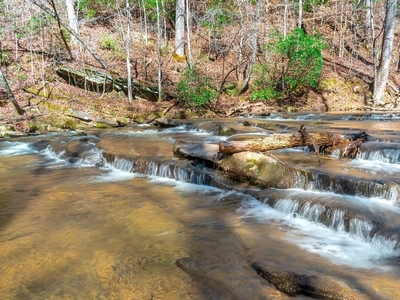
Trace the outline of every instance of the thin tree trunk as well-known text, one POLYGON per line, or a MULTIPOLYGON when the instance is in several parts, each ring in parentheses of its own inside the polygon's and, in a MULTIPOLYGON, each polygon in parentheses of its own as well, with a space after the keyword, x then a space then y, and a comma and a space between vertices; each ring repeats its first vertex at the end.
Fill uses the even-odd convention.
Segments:
POLYGON ((302 26, 302 22, 303 6, 303 1, 301 0, 299 0, 299 5, 298 20, 298 28, 301 28, 302 26))
POLYGON ((6 78, 3 73, 1 69, 0 70, 0 82, 4 87, 10 100, 14 106, 16 110, 19 115, 23 115, 25 112, 19 105, 12 92, 10 86, 9 86, 6 78))
MULTIPOLYGON (((69 22, 69 26, 77 33, 75 34, 79 34, 79 26, 77 18, 75 13, 74 6, 75 0, 65 0, 67 9, 67 13, 69 22)), ((74 45, 77 41, 75 37, 73 35, 71 38, 72 43, 74 43, 74 45)))
POLYGON ((184 42, 185 20, 185 0, 177 0, 176 3, 176 13, 175 34, 175 55, 177 60, 180 60, 184 58, 185 52, 184 42))
POLYGON ((376 82, 376 89, 374 92, 374 105, 380 105, 384 104, 384 92, 388 78, 390 66, 392 55, 393 43, 395 27, 396 27, 395 23, 397 0, 386 0, 386 9, 384 27, 384 31, 382 47, 380 64, 377 75, 376 82))
POLYGON ((370 26, 372 44, 373 58, 373 79, 374 77, 372 92, 376 91, 377 85, 376 87, 377 79, 377 53, 376 44, 375 25, 374 12, 374 8, 372 0, 367 0, 372 2, 369 8, 370 12, 369 14, 370 20, 370 26))
POLYGON ((158 55, 158 101, 161 101, 162 97, 162 63, 161 48, 162 40, 161 42, 162 36, 162 32, 160 20, 161 20, 160 15, 160 10, 158 0, 156 0, 157 21, 157 45, 158 51, 157 49, 158 55))
POLYGON ((99 63, 104 69, 108 69, 107 65, 104 61, 87 43, 71 28, 66 24, 63 23, 60 19, 57 14, 53 13, 53 12, 43 5, 34 0, 32 0, 33 3, 55 19, 59 22, 59 24, 67 30, 85 47, 90 53, 99 63))
POLYGON ((53 9, 54 13, 55 17, 56 15, 56 19, 59 29, 60 35, 64 45, 67 50, 67 51, 70 56, 71 60, 73 60, 74 59, 72 53, 72 52, 68 44, 64 35, 64 33, 62 29, 61 21, 58 15, 54 1, 55 0, 51 0, 49 1, 53 9))
POLYGON ((366 7, 365 16, 365 29, 366 37, 369 37, 371 29, 372 29, 373 23, 372 24, 373 17, 372 12, 373 14, 372 8, 373 10, 373 4, 372 0, 365 0, 365 9, 366 7))
POLYGON ((190 34, 191 30, 190 25, 190 12, 189 1, 187 0, 186 3, 186 12, 187 38, 188 59, 188 63, 190 68, 192 68, 192 62, 191 45, 191 39, 190 34))
POLYGON ((283 34, 285 38, 287 35, 287 22, 288 6, 288 0, 285 0, 284 3, 284 9, 283 26, 283 34))
POLYGON ((131 68, 130 59, 130 34, 131 18, 131 14, 130 9, 129 0, 126 0, 126 4, 127 24, 126 45, 126 52, 127 78, 128 98, 129 103, 131 103, 133 99, 132 90, 131 68))
POLYGON ((256 58, 257 49, 257 45, 259 32, 259 24, 260 14, 261 0, 258 0, 256 4, 256 9, 254 19, 254 27, 252 41, 252 51, 250 60, 249 67, 246 77, 242 86, 239 93, 241 94, 247 91, 249 86, 249 84, 256 58))

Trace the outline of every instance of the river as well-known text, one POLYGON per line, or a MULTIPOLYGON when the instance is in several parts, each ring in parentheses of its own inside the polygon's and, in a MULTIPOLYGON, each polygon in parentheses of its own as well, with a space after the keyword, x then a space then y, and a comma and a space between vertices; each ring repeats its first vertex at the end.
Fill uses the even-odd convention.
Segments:
MULTIPOLYGON (((264 261, 274 269, 312 275, 327 275, 342 281, 370 299, 399 299, 400 269, 400 194, 400 113, 370 114, 275 114, 263 117, 247 117, 224 120, 181 120, 185 125, 166 129, 149 126, 131 126, 113 129, 93 130, 82 133, 69 132, 0 140, 0 299, 268 299, 290 299, 286 295, 260 277, 249 266, 249 261, 264 261), (261 191, 254 187, 250 194, 239 183, 228 189, 221 185, 209 183, 206 167, 198 166, 199 175, 190 170, 186 161, 172 156, 172 145, 177 139, 215 143, 228 138, 215 134, 215 123, 223 124, 250 134, 293 131, 304 123, 309 130, 324 130, 344 132, 366 131, 372 137, 355 160, 340 159, 336 155, 324 156, 319 167, 315 155, 303 148, 274 151, 275 155, 284 162, 310 169, 316 174, 306 188, 293 187, 285 190, 269 189, 261 191), (189 275, 177 266, 176 260, 186 257, 194 257, 207 277, 189 275), (245 121, 264 126, 242 126, 245 121), (145 167, 139 168, 141 158, 145 167)), ((296 299, 309 299, 306 295, 296 299)))

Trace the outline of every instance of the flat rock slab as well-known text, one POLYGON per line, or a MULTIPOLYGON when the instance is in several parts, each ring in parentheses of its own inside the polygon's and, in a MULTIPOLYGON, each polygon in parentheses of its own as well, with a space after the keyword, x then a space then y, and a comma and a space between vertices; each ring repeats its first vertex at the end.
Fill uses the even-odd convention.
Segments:
POLYGON ((154 125, 160 127, 165 128, 169 127, 173 127, 182 126, 183 124, 183 123, 177 120, 168 118, 158 118, 154 120, 154 125))
POLYGON ((267 300, 274 299, 287 300, 291 298, 277 290, 275 290, 273 286, 258 280, 255 271, 253 275, 251 268, 246 268, 234 263, 224 262, 217 260, 204 262, 198 259, 187 257, 189 258, 181 258, 176 261, 177 266, 190 275, 204 282, 213 290, 213 294, 219 296, 212 299, 225 299, 234 300, 232 299, 267 300))
POLYGON ((299 294, 302 294, 320 299, 335 299, 339 300, 343 299, 366 300, 366 296, 350 288, 345 282, 336 280, 335 278, 328 276, 317 276, 313 275, 299 274, 292 272, 278 271, 258 262, 254 262, 252 265, 253 268, 258 274, 269 282, 273 284, 280 290, 291 296, 295 296, 299 294))
POLYGON ((191 143, 180 141, 176 141, 173 147, 173 151, 176 156, 184 158, 197 158, 208 161, 213 163, 217 163, 218 159, 219 144, 201 143, 191 143))

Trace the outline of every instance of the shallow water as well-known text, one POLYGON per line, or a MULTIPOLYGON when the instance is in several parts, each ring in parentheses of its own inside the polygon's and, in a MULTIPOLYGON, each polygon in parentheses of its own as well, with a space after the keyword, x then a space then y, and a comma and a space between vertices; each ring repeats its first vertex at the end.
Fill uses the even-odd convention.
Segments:
MULTIPOLYGON (((72 141, 66 152, 53 152, 56 147, 62 147, 66 141, 80 138, 68 134, 57 141, 57 136, 0 141, 0 293, 3 299, 234 299, 233 295, 250 295, 249 289, 260 291, 264 299, 289 299, 257 275, 249 266, 249 261, 265 261, 273 268, 312 275, 328 275, 342 280, 371 299, 399 299, 400 268, 398 248, 389 250, 386 244, 370 244, 351 235, 274 208, 246 194, 132 172, 109 165, 95 166, 101 155, 93 150, 87 150, 85 160, 67 158, 80 146, 72 141), (186 273, 176 266, 176 260, 185 257, 195 257, 212 278, 208 281, 186 273), (53 149, 37 150, 29 146, 29 142, 54 138, 53 149)), ((192 136, 197 140, 217 141, 221 139, 205 130, 182 127, 174 130, 135 127, 100 132, 97 146, 120 157, 144 155, 172 159, 172 145, 174 141, 192 136)), ((345 172, 371 179, 363 161, 341 161, 337 163, 330 156, 323 168, 345 172)), ((346 196, 340 196, 346 201, 357 201, 372 211, 379 208, 394 215, 398 213, 397 204, 381 199, 346 196)), ((388 169, 382 164, 378 174, 387 173, 391 179, 399 178, 398 165, 392 163, 388 169)), ((302 161, 298 153, 288 151, 277 155, 293 158, 293 163, 309 165, 313 157, 302 161)), ((325 191, 308 191, 318 198, 340 197, 325 191)), ((298 196, 295 190, 282 191, 287 199, 303 199, 308 196, 298 196)), ((335 126, 349 129, 350 124, 359 127, 347 120, 335 126)), ((397 140, 397 133, 390 134, 390 139, 397 140)), ((397 123, 383 128, 399 127, 397 123)))

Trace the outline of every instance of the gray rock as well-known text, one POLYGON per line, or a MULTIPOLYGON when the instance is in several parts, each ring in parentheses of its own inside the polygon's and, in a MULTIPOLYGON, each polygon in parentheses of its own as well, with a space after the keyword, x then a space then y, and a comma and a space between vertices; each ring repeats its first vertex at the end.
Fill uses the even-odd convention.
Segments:
POLYGON ((295 296, 299 294, 302 294, 320 299, 335 299, 339 300, 346 299, 367 299, 366 296, 350 288, 345 282, 336 280, 335 278, 328 276, 320 276, 300 274, 292 272, 275 270, 258 262, 254 262, 252 265, 253 269, 262 277, 270 283, 274 284, 277 288, 291 296, 295 296))
POLYGON ((218 152, 219 148, 218 144, 200 143, 189 143, 181 141, 174 142, 173 152, 176 156, 184 158, 197 158, 215 163, 218 161, 218 152))
POLYGON ((175 127, 183 125, 183 123, 177 120, 168 118, 158 118, 154 120, 154 125, 160 127, 166 128, 167 127, 175 127))
POLYGON ((93 116, 90 115, 86 113, 81 111, 75 110, 70 109, 67 114, 68 116, 76 118, 86 122, 89 122, 93 121, 93 116))

